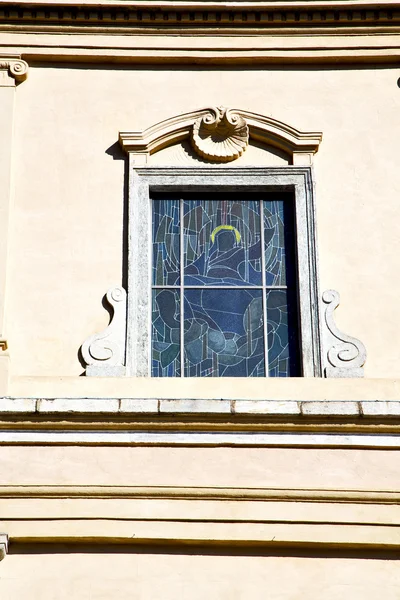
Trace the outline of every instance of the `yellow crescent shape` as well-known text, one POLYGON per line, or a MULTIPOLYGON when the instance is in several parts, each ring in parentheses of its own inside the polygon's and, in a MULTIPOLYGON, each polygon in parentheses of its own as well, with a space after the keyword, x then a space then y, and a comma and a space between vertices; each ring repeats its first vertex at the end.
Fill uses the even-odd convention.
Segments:
POLYGON ((210 238, 211 236, 211 242, 214 243, 215 237, 216 234, 221 230, 227 230, 234 231, 237 243, 241 242, 241 235, 240 233, 234 226, 230 225, 218 225, 212 232, 210 238))

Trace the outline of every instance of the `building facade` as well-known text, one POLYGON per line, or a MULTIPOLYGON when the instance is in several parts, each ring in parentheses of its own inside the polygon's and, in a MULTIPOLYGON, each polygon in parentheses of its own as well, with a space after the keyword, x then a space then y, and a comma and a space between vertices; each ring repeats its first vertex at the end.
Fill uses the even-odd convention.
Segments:
POLYGON ((399 246, 397 197, 400 185, 397 166, 400 38, 400 3, 362 0, 239 2, 33 0, 14 2, 0 0, 0 597, 36 600, 150 598, 228 599, 315 600, 398 598, 400 586, 397 560, 400 543, 400 425, 398 284, 399 246))

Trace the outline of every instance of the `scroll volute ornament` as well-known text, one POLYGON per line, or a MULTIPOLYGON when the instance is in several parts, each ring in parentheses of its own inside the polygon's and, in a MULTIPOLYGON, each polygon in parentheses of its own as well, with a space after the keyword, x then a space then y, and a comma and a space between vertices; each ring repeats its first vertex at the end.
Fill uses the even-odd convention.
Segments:
POLYGON ((23 81, 27 78, 28 72, 28 64, 23 60, 19 58, 13 57, 6 57, 0 56, 0 70, 7 70, 11 79, 12 78, 18 83, 23 81))
POLYGON ((234 160, 242 155, 249 143, 249 128, 244 118, 240 114, 235 113, 224 107, 212 108, 205 115, 201 117, 194 123, 191 138, 192 145, 197 154, 210 161, 219 162, 229 162, 234 160))

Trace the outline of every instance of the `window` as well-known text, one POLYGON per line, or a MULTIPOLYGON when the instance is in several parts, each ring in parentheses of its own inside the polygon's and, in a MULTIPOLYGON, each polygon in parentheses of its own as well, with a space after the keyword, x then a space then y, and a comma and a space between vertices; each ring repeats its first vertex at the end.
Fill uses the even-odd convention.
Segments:
POLYGON ((175 195, 155 193, 151 194, 152 208, 152 352, 151 375, 158 377, 236 377, 284 377, 300 375, 298 335, 293 210, 293 194, 243 192, 238 193, 220 192, 175 195))
POLYGON ((360 341, 339 331, 333 320, 333 312, 339 303, 339 294, 333 290, 324 291, 320 310, 317 268, 312 161, 322 139, 321 132, 303 132, 269 117, 245 111, 214 107, 177 115, 141 131, 120 133, 119 141, 129 155, 128 230, 127 291, 118 285, 109 289, 106 298, 113 311, 113 319, 104 331, 90 336, 82 345, 81 353, 88 376, 172 377, 177 380, 186 377, 286 377, 291 376, 322 377, 362 377, 366 350, 360 341), (277 156, 282 166, 239 166, 238 159, 247 147, 262 149, 260 154, 250 154, 257 164, 273 164, 277 156), (231 167, 222 164, 231 161, 231 167))
POLYGON ((270 376, 321 375, 312 185, 309 167, 164 167, 133 168, 130 175, 127 337, 126 362, 127 374, 134 376, 179 377, 221 376, 265 377, 270 376))

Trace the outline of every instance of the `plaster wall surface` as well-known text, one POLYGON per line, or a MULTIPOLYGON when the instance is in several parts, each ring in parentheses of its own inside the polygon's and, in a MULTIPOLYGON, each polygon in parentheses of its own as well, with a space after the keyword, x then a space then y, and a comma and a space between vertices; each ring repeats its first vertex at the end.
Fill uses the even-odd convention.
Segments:
POLYGON ((13 163, 14 201, 9 258, 7 301, 7 331, 13 376, 76 376, 83 372, 76 353, 84 339, 105 327, 109 318, 101 305, 101 297, 110 286, 121 282, 123 269, 124 158, 117 144, 118 131, 140 130, 176 114, 203 107, 222 104, 272 116, 299 129, 323 132, 323 141, 315 160, 316 199, 321 288, 338 288, 343 299, 336 318, 339 328, 361 339, 367 347, 366 377, 394 378, 398 375, 400 322, 397 317, 400 284, 394 275, 399 269, 400 243, 397 220, 400 175, 397 166, 399 88, 397 70, 388 67, 296 68, 143 67, 62 66, 31 65, 29 79, 16 90, 14 154, 13 163))
POLYGON ((111 447, 4 447, 1 452, 0 471, 1 485, 56 485, 171 486, 209 486, 277 488, 333 489, 398 490, 400 478, 400 451, 348 449, 223 448, 111 447))
POLYGON ((128 554, 110 553, 103 549, 93 553, 72 552, 67 546, 66 553, 47 554, 43 546, 37 553, 15 554, 10 554, 1 566, 0 590, 2 599, 29 598, 33 600, 105 600, 129 597, 140 600, 188 597, 192 600, 201 600, 205 597, 215 600, 244 599, 249 598, 279 600, 299 600, 306 597, 312 600, 337 600, 347 598, 358 600, 374 600, 378 597, 383 597, 387 600, 397 600, 400 581, 397 561, 316 556, 312 558, 297 556, 227 556, 175 553, 160 553, 128 554))

